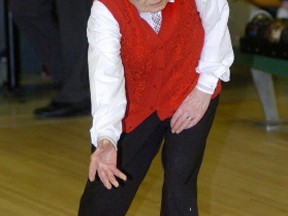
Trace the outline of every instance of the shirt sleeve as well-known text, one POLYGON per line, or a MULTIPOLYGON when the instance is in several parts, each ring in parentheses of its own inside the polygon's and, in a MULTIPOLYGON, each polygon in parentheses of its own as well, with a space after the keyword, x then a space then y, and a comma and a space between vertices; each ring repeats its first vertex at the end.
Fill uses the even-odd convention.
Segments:
POLYGON ((199 62, 196 71, 200 74, 196 88, 206 93, 213 94, 216 87, 219 79, 226 82, 230 80, 230 67, 234 60, 234 56, 229 31, 227 26, 229 15, 229 8, 228 4, 226 0, 196 0, 197 9, 200 15, 205 34, 204 43, 199 62))
POLYGON ((98 141, 104 138, 109 139, 117 149, 117 143, 122 132, 122 120, 125 114, 126 106, 124 71, 120 55, 120 43, 121 35, 118 23, 108 9, 100 1, 94 1, 91 11, 87 26, 87 35, 89 44, 88 53, 89 76, 91 96, 93 123, 90 131, 92 144, 97 147, 98 141))

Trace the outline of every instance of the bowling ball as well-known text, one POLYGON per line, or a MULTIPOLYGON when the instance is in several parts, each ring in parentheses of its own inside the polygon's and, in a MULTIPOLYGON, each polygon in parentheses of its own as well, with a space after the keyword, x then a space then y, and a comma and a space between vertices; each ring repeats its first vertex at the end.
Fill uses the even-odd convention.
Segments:
POLYGON ((287 22, 285 20, 279 19, 274 19, 270 24, 268 30, 269 32, 268 37, 268 41, 271 43, 279 43, 281 39, 281 36, 283 31, 287 26, 287 22))
POLYGON ((267 39, 269 33, 268 30, 270 28, 268 28, 270 24, 273 19, 271 15, 267 14, 268 13, 259 12, 253 16, 246 26, 245 31, 245 37, 248 38, 252 38, 256 39, 265 40, 267 39))

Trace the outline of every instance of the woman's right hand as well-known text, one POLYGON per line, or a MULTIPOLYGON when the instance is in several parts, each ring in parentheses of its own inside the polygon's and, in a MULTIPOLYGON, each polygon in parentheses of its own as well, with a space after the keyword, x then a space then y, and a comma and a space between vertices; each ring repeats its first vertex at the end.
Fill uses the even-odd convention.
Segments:
POLYGON ((116 178, 117 177, 125 181, 126 181, 127 177, 124 173, 119 170, 116 165, 117 163, 117 151, 113 144, 108 140, 106 139, 102 139, 104 140, 99 141, 98 145, 95 151, 91 156, 91 158, 89 168, 89 179, 92 183, 95 179, 95 178, 97 174, 101 181, 107 189, 111 189, 113 185, 115 188, 119 187, 119 183, 116 178))

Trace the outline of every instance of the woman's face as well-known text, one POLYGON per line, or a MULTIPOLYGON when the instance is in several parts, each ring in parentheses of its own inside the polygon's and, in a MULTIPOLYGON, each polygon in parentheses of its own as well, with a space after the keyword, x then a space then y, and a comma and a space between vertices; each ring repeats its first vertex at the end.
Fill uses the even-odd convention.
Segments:
POLYGON ((139 11, 146 12, 156 12, 161 10, 164 9, 169 0, 130 0, 130 1, 139 11))

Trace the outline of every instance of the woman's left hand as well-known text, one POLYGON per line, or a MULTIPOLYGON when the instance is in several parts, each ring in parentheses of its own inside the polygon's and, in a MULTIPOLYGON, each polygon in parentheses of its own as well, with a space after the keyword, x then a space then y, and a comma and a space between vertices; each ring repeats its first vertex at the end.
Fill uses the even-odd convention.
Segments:
POLYGON ((172 133, 176 133, 178 134, 184 130, 192 127, 198 123, 205 113, 208 107, 211 100, 211 94, 205 93, 201 91, 196 88, 194 88, 192 92, 189 94, 176 111, 172 117, 171 121, 171 125, 172 133))

